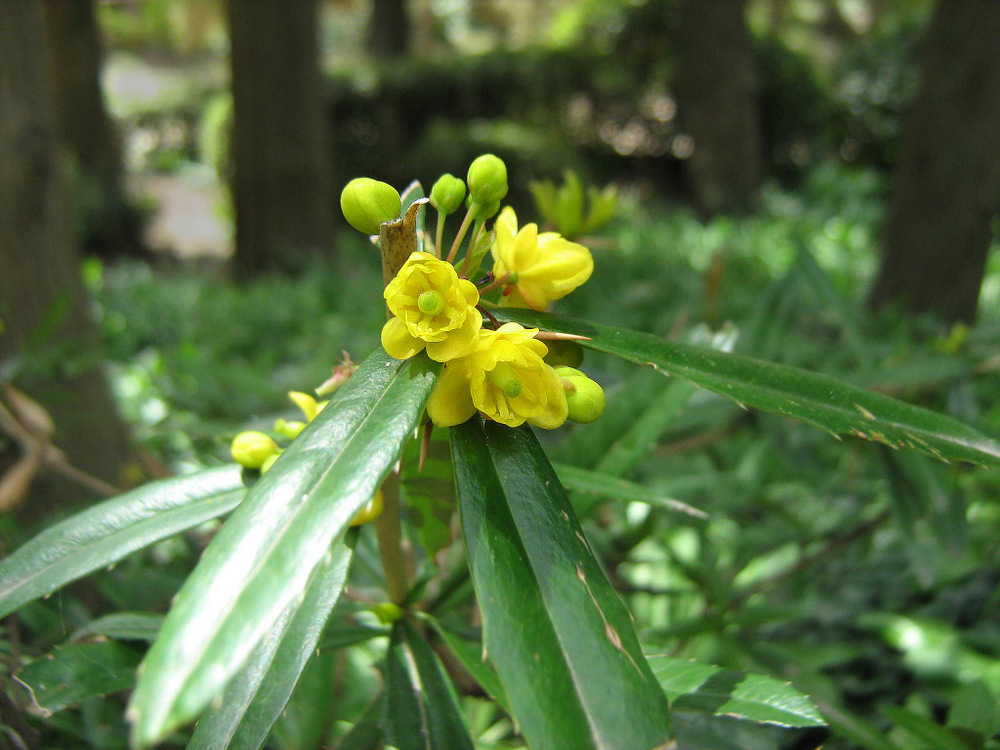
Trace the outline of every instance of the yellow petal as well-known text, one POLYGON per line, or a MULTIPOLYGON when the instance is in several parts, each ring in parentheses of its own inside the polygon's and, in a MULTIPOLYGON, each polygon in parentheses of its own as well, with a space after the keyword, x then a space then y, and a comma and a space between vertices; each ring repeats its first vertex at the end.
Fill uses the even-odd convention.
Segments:
POLYGON ((304 415, 307 422, 311 422, 315 418, 318 413, 319 409, 315 398, 308 394, 302 392, 290 391, 288 394, 289 398, 300 408, 304 415))
POLYGON ((428 414, 435 425, 442 427, 454 426, 464 422, 474 415, 476 410, 471 397, 468 377, 463 366, 458 364, 451 364, 444 367, 427 404, 428 414))
POLYGON ((428 356, 432 359, 439 362, 446 362, 465 355, 469 352, 476 342, 482 326, 482 315, 477 309, 469 307, 467 313, 466 318, 460 329, 450 331, 447 337, 440 341, 429 342, 426 344, 428 356))
POLYGON ((564 424, 568 417, 568 405, 562 381, 552 368, 546 365, 545 382, 544 388, 547 399, 544 409, 539 413, 532 416, 527 421, 535 426, 545 429, 554 429, 564 424))
POLYGON ((398 317, 392 317, 384 325, 381 334, 381 342, 383 347, 389 355, 398 359, 407 359, 413 356, 423 349, 425 343, 409 334, 404 323, 398 317))

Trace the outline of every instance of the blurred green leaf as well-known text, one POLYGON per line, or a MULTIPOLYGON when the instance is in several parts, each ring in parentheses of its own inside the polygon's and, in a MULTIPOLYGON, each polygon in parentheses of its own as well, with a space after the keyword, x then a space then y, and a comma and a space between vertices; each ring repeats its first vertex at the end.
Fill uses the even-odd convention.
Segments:
POLYGON ((55 712, 76 704, 89 698, 105 696, 131 688, 135 680, 135 672, 141 658, 141 651, 117 642, 108 641, 93 643, 72 643, 58 648, 49 656, 43 657, 26 666, 18 673, 17 678, 31 689, 34 701, 44 712, 55 712))
POLYGON ((370 356, 330 402, 250 490, 244 503, 221 529, 182 588, 146 660, 129 709, 135 746, 143 747, 155 743, 179 725, 196 717, 221 691, 292 601, 302 596, 311 575, 361 507, 370 501, 412 434, 440 368, 422 355, 405 362, 394 360, 380 350, 370 356))
POLYGON ((970 730, 984 737, 989 737, 1000 733, 1000 706, 992 693, 982 682, 977 681, 962 686, 954 700, 948 714, 947 726, 952 728, 970 730))
POLYGON ((273 725, 285 707, 300 676, 314 653, 327 621, 343 589, 351 559, 351 549, 339 544, 327 560, 318 567, 309 583, 303 598, 294 600, 275 622, 270 631, 254 650, 246 664, 227 685, 221 701, 199 720, 187 750, 212 750, 223 746, 231 750, 257 750, 263 746, 273 725))
POLYGON ((476 417, 452 430, 452 446, 463 529, 470 566, 484 620, 485 645, 505 687, 514 714, 529 744, 542 747, 625 749, 658 746, 671 738, 667 702, 639 648, 629 613, 611 587, 582 532, 556 475, 531 431, 525 427, 514 429, 476 417), (627 701, 609 700, 608 696, 628 696, 627 701))
POLYGON ((150 642, 154 640, 162 624, 163 616, 151 614, 132 612, 122 612, 104 616, 93 621, 76 631, 73 635, 73 640, 81 640, 88 637, 97 636, 119 640, 136 640, 150 642))
POLYGON ((956 733, 940 725, 928 718, 903 708, 895 706, 885 706, 882 711, 894 721, 898 729, 916 744, 908 744, 907 748, 926 748, 926 750, 978 750, 974 746, 970 746, 956 733))
POLYGON ((0 563, 0 616, 5 616, 29 602, 52 593, 68 583, 109 565, 146 546, 226 513, 238 505, 246 493, 238 466, 233 465, 180 477, 157 481, 93 506, 43 531, 0 563))
POLYGON ((641 364, 649 364, 668 374, 678 376, 744 404, 814 424, 834 434, 850 434, 896 447, 912 448, 944 460, 962 460, 987 466, 1000 466, 1000 445, 957 420, 898 401, 877 393, 858 389, 829 376, 733 354, 665 341, 652 335, 526 310, 503 308, 496 311, 498 319, 546 329, 592 337, 583 345, 641 364))
POLYGON ((473 750, 473 742, 465 723, 451 682, 430 646, 410 623, 400 619, 394 625, 386 660, 386 698, 383 723, 387 743, 401 750, 473 750))
POLYGON ((566 465, 561 464, 553 466, 561 482, 569 490, 633 502, 638 502, 702 519, 708 518, 708 514, 697 508, 650 490, 642 485, 596 471, 590 471, 566 465))
POLYGON ((811 727, 825 724, 819 712, 809 699, 789 684, 776 679, 735 670, 726 670, 712 665, 664 656, 652 656, 648 660, 674 710, 699 711, 715 715, 724 714, 757 722, 774 724, 787 727, 811 727))
POLYGON ((452 542, 451 520, 455 507, 455 496, 450 457, 446 440, 434 438, 430 442, 423 469, 418 469, 420 446, 419 441, 413 441, 407 446, 404 477, 402 483, 408 505, 409 519, 418 530, 421 543, 428 557, 433 559, 438 552, 452 542))

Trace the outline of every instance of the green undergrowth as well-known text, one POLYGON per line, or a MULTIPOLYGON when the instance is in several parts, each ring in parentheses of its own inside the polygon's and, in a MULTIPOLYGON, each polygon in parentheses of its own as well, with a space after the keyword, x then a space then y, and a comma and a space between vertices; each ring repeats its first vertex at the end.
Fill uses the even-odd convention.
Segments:
MULTIPOLYGON (((610 406, 603 419, 583 429, 564 428, 543 439, 599 557, 633 614, 645 651, 778 676, 812 697, 831 728, 754 734, 746 748, 934 748, 927 725, 987 749, 1000 718, 976 708, 1000 697, 1000 568, 996 564, 1000 534, 1000 482, 995 471, 945 463, 851 437, 840 440, 813 426, 754 411, 646 369, 590 352, 586 369, 606 387, 610 406), (603 494, 581 478, 583 469, 629 484, 603 494)), ((1000 435, 1000 412, 993 357, 1000 334, 992 315, 966 335, 937 330, 929 323, 866 314, 863 294, 873 275, 883 185, 874 176, 831 168, 816 171, 794 194, 769 187, 758 212, 747 218, 720 217, 704 225, 685 211, 626 197, 620 218, 604 236, 614 246, 595 250, 596 270, 590 284, 558 305, 561 313, 820 371, 959 418, 991 436, 1000 435)), ((266 277, 243 287, 201 272, 158 272, 138 264, 103 269, 93 280, 121 404, 148 445, 174 466, 218 463, 233 433, 249 425, 266 426, 287 411, 286 390, 308 390, 323 381, 346 349, 358 362, 373 349, 383 311, 378 302, 379 267, 371 248, 344 240, 337 263, 316 266, 300 278, 266 277)), ((468 722, 482 731, 479 747, 512 747, 509 724, 471 697, 463 702, 468 722)), ((310 701, 302 694, 271 739, 276 748, 294 747, 295 717, 310 701)), ((335 720, 353 721, 374 685, 360 682, 351 707, 336 704, 335 720)), ((136 563, 135 580, 145 580, 157 566, 136 563)), ((358 547, 361 580, 368 547, 358 547)), ((338 668, 364 672, 368 667, 341 663, 338 668)))

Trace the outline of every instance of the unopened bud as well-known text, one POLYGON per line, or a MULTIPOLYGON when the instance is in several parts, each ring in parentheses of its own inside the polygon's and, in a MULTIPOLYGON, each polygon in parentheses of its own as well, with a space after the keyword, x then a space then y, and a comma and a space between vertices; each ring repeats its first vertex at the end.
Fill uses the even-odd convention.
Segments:
POLYGON ((444 174, 436 181, 431 190, 430 197, 431 205, 444 214, 450 214, 459 209, 466 194, 466 186, 462 180, 450 174, 444 174))
POLYGON ((273 465, 283 452, 279 448, 279 450, 270 455, 263 463, 260 468, 260 473, 263 474, 267 472, 273 465))
POLYGON ((382 514, 384 501, 383 493, 380 488, 370 502, 359 511, 351 521, 349 526, 356 526, 373 521, 382 514))
POLYGON ((259 469, 270 456, 278 451, 278 446, 271 437, 261 432, 253 431, 246 431, 237 435, 234 439, 231 446, 231 452, 234 459, 238 463, 246 468, 259 469))
POLYGON ((402 208, 400 195, 391 185, 369 178, 357 178, 350 181, 344 188, 341 195, 341 208, 344 216, 352 227, 368 235, 378 234, 382 223, 398 219, 402 208))
POLYGON ((559 367, 564 366, 570 368, 578 367, 583 362, 584 354, 583 348, 577 341, 552 339, 544 342, 548 350, 543 360, 552 367, 559 367))
POLYGON ((274 426, 274 431, 290 440, 294 440, 301 432, 306 427, 306 423, 301 421, 287 421, 283 419, 277 419, 274 426))
MULTIPOLYGON (((496 203, 499 211, 499 203, 508 193, 507 170, 503 161, 494 155, 487 154, 479 157, 473 161, 469 168, 467 178, 469 193, 470 204, 477 204, 488 208, 496 203)), ((487 218, 497 212, 493 211, 485 216, 477 212, 477 218, 487 218)))
POLYGON ((372 610, 380 622, 384 625, 390 625, 400 619, 403 615, 403 611, 397 604, 390 602, 383 602, 374 606, 372 610))
POLYGON ((593 422, 600 418, 606 406, 606 396, 599 384, 589 378, 578 370, 568 367, 558 367, 554 369, 562 379, 565 390, 569 412, 568 417, 572 422, 587 423, 593 422))

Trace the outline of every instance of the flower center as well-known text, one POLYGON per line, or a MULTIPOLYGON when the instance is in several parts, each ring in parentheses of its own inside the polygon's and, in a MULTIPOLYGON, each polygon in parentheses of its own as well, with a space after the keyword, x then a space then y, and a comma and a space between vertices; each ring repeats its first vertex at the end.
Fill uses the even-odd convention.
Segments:
POLYGON ((420 311, 428 315, 436 315, 443 311, 445 307, 445 298, 440 292, 433 290, 427 290, 420 294, 417 301, 417 305, 420 311))
POLYGON ((509 398, 515 398, 521 393, 523 386, 516 376, 512 366, 508 363, 500 361, 494 369, 487 372, 486 376, 490 383, 500 390, 509 398))

